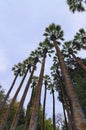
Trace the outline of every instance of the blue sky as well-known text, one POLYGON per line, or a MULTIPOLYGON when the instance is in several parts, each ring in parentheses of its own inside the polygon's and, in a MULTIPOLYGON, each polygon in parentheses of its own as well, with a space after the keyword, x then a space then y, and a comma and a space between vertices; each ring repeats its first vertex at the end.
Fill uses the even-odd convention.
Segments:
MULTIPOLYGON (((81 28, 86 28, 86 12, 82 13, 78 13, 72 14, 69 10, 67 3, 66 5, 66 0, 36 0, 36 2, 33 1, 35 0, 1 0, 0 3, 0 82, 6 91, 7 91, 11 83, 13 78, 13 74, 11 70, 12 66, 17 63, 20 62, 29 56, 30 52, 36 48, 38 46, 39 42, 44 40, 44 37, 42 36, 46 27, 53 22, 60 25, 64 31, 65 36, 64 36, 66 40, 72 39, 75 33, 81 28)), ((86 57, 86 55, 85 51, 81 51, 79 56, 83 56, 86 57)), ((47 104, 48 108, 50 108, 50 103, 47 104)), ((61 111, 59 105, 58 106, 59 112, 61 111)), ((45 68, 48 68, 48 64, 47 67, 45 68)))

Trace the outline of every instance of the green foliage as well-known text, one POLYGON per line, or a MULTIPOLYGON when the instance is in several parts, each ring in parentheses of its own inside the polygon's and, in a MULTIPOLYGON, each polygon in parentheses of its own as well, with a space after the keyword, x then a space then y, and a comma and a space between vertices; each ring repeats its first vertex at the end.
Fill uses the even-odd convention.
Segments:
MULTIPOLYGON (((57 40, 55 39, 60 40, 64 40, 63 35, 64 37, 64 33, 62 29, 61 31, 61 26, 60 25, 56 25, 53 23, 48 26, 50 27, 46 27, 45 32, 43 35, 45 36, 50 40, 52 40, 51 36, 52 38, 52 35, 55 40, 57 40)), ((59 40, 58 43, 60 43, 59 40)))
MULTIPOLYGON (((71 76, 72 81, 74 85, 75 90, 79 99, 79 101, 83 109, 85 115, 86 117, 86 97, 85 99, 86 95, 86 88, 85 90, 86 86, 86 72, 81 68, 79 67, 81 66, 77 66, 79 65, 75 62, 74 64, 74 61, 70 63, 73 65, 68 66, 68 69, 71 76)), ((83 63, 86 64, 86 59, 83 60, 82 58, 83 63)))
POLYGON ((46 120, 45 121, 45 130, 53 130, 53 127, 51 119, 50 118, 46 120))
POLYGON ((80 48, 85 49, 86 49, 86 31, 82 28, 80 29, 79 30, 74 37, 74 41, 73 39, 74 44, 76 44, 78 48, 82 49, 80 48))
POLYGON ((1 84, 0 87, 0 103, 1 103, 5 96, 4 91, 2 88, 1 84))
POLYGON ((85 11, 85 9, 84 5, 86 1, 84 0, 67 0, 67 4, 69 5, 69 9, 74 13, 76 11, 80 12, 85 11))

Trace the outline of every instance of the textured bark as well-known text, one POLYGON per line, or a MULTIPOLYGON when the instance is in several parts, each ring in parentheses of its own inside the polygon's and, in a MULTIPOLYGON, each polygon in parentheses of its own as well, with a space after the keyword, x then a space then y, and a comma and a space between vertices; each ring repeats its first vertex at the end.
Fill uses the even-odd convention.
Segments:
MULTIPOLYGON (((69 130, 74 130, 73 119, 72 115, 71 104, 67 95, 67 94, 65 90, 65 86, 61 77, 58 70, 56 71, 60 80, 60 88, 62 96, 63 104, 63 108, 66 109, 68 120, 68 124, 67 121, 65 121, 66 123, 66 129, 69 130)), ((64 113, 65 115, 65 111, 64 109, 64 113)), ((66 116, 65 119, 66 120, 66 116)))
POLYGON ((71 102, 71 104, 73 115, 74 122, 75 128, 77 130, 86 130, 86 120, 84 114, 80 105, 77 97, 73 86, 71 81, 70 78, 68 71, 65 64, 61 53, 56 41, 54 39, 53 41, 57 54, 58 58, 60 63, 62 74, 64 78, 65 86, 68 97, 71 102))
POLYGON ((33 103, 35 95, 35 91, 36 87, 35 89, 33 85, 33 87, 31 97, 29 104, 27 105, 26 118, 25 119, 24 130, 27 130, 28 128, 31 116, 31 112, 30 111, 33 105, 33 103))
POLYGON ((13 104, 14 104, 18 94, 22 86, 28 72, 28 68, 24 76, 23 77, 21 82, 12 100, 6 112, 0 125, 0 130, 3 130, 6 124, 8 118, 9 118, 11 107, 12 109, 13 104))
POLYGON ((26 97, 28 91, 32 78, 33 75, 36 67, 35 66, 34 64, 33 69, 30 76, 28 80, 23 94, 20 102, 19 105, 18 109, 14 117, 10 130, 15 130, 18 123, 19 118, 20 114, 21 111, 26 97))
MULTIPOLYGON (((63 110, 65 122, 66 130, 68 130, 68 124, 66 115, 64 103, 61 105, 63 106, 63 110)), ((69 130, 70 130, 70 129, 69 128, 69 130)))
POLYGON ((43 109, 43 115, 42 126, 42 130, 45 130, 45 111, 46 99, 47 87, 46 83, 45 86, 44 96, 43 109))
MULTIPOLYGON (((66 130, 73 130, 71 129, 72 127, 70 129, 68 129, 68 123, 67 123, 67 118, 66 118, 65 108, 66 110, 69 110, 69 109, 67 109, 68 108, 68 105, 66 99, 67 96, 66 96, 66 93, 65 93, 63 88, 64 86, 62 84, 60 79, 60 89, 61 89, 61 94, 62 94, 62 106, 63 106, 64 117, 65 117, 65 125, 66 125, 66 130), (67 108, 66 107, 67 107, 67 108)), ((69 117, 69 111, 67 113, 69 117)), ((69 122, 70 122, 70 121, 69 122)))
POLYGON ((46 53, 48 52, 44 51, 44 53, 42 63, 41 69, 38 81, 36 93, 35 97, 35 101, 34 102, 32 114, 29 126, 29 129, 27 130, 37 130, 38 119, 38 115, 40 106, 40 101, 41 95, 42 83, 44 71, 45 65, 46 53))
MULTIPOLYGON (((73 122, 73 118, 72 115, 70 102, 67 95, 65 91, 65 87, 62 82, 61 77, 60 78, 60 87, 62 95, 63 104, 63 108, 65 108, 67 112, 68 120, 68 124, 65 116, 65 118, 66 122, 65 120, 66 124, 66 129, 69 130, 74 130, 73 122)), ((64 109, 64 113, 65 115, 65 111, 64 109)))
POLYGON ((15 83, 18 76, 18 72, 15 77, 11 86, 9 89, 9 90, 3 100, 0 106, 0 112, 1 112, 4 106, 5 105, 8 98, 10 94, 12 89, 13 89, 15 83))
POLYGON ((52 89, 53 102, 53 130, 56 130, 56 125, 55 122, 56 124, 55 117, 55 101, 54 90, 52 89))

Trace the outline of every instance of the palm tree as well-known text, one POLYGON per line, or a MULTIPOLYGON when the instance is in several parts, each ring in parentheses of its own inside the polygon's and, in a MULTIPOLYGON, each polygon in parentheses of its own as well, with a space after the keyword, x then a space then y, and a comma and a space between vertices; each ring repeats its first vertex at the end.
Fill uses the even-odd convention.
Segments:
POLYGON ((80 50, 80 47, 78 48, 77 43, 74 43, 73 41, 65 42, 63 46, 63 49, 62 49, 63 54, 69 56, 72 55, 73 58, 76 60, 77 63, 78 63, 82 69, 86 71, 86 65, 83 64, 82 61, 80 60, 80 58, 76 57, 76 55, 75 54, 77 54, 77 52, 76 49, 79 49, 80 50), (75 54, 74 53, 75 53, 75 54))
POLYGON ((48 39, 52 41, 55 47, 56 51, 59 61, 61 69, 62 75, 64 80, 66 91, 66 92, 71 103, 72 110, 73 114, 74 123, 75 127, 75 129, 80 130, 86 129, 86 120, 81 107, 80 105, 76 94, 71 80, 67 69, 65 64, 64 61, 62 54, 58 45, 59 42, 56 40, 63 40, 63 31, 62 31, 60 26, 59 25, 55 25, 54 23, 52 24, 48 27, 47 27, 45 31, 47 32, 43 35, 47 36, 48 39))
POLYGON ((86 0, 67 0, 67 4, 69 5, 69 9, 74 13, 76 11, 80 12, 85 11, 84 3, 85 4, 86 4, 86 0))
MULTIPOLYGON (((18 94, 19 92, 27 75, 28 71, 30 69, 31 65, 28 65, 27 70, 26 71, 24 69, 22 69, 22 72, 20 72, 20 75, 22 75, 23 74, 24 75, 16 91, 15 94, 11 102, 9 105, 8 109, 7 109, 5 114, 3 118, 3 119, 0 125, 0 130, 3 130, 6 124, 7 120, 10 114, 10 111, 12 109, 12 107, 15 102, 18 94), (24 70, 25 72, 23 72, 24 70), (23 73, 24 73, 24 74, 23 73)), ((23 66, 23 68, 27 69, 25 67, 25 64, 22 65, 23 66)), ((18 68, 18 66, 15 66, 16 68, 18 68)))
POLYGON ((34 102, 32 114, 29 126, 29 130, 36 130, 38 122, 38 116, 40 105, 41 91, 42 87, 42 83, 44 72, 45 65, 46 55, 48 52, 50 53, 49 49, 50 51, 52 48, 52 44, 49 44, 51 43, 47 40, 49 39, 45 39, 45 41, 40 43, 39 45, 40 45, 38 49, 39 49, 39 53, 41 53, 43 57, 42 62, 40 73, 38 81, 36 93, 35 97, 35 101, 34 102))
POLYGON ((36 68, 36 65, 38 61, 38 57, 35 58, 34 56, 34 60, 33 58, 34 62, 33 67, 29 78, 25 87, 25 89, 22 96, 21 100, 19 104, 19 107, 16 113, 11 126, 10 130, 15 130, 18 123, 19 117, 21 111, 26 97, 29 87, 31 83, 34 72, 36 68))
POLYGON ((34 102, 32 114, 29 126, 29 130, 35 130, 37 126, 38 121, 38 117, 40 102, 41 93, 42 81, 44 72, 45 62, 46 55, 47 51, 47 49, 45 49, 43 53, 44 53, 43 58, 41 70, 38 81, 36 93, 35 97, 35 101, 34 102))
POLYGON ((75 35, 73 40, 74 44, 76 44, 77 51, 78 50, 85 49, 86 51, 86 31, 82 28, 80 29, 79 30, 75 35))

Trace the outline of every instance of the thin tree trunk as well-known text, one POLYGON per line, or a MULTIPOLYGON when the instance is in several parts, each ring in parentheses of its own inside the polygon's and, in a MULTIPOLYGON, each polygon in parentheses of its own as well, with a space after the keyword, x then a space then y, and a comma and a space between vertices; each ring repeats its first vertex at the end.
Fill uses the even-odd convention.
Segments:
POLYGON ((56 124, 55 117, 55 100, 54 91, 52 87, 52 91, 53 101, 53 130, 56 130, 56 125, 55 122, 56 124))
POLYGON ((86 71, 86 65, 84 65, 80 59, 76 57, 72 52, 71 54, 76 61, 80 66, 82 69, 86 71))
POLYGON ((0 106, 0 112, 1 112, 4 106, 5 105, 8 98, 10 94, 12 89, 13 89, 15 83, 18 76, 18 72, 15 77, 11 86, 9 89, 9 90, 3 100, 0 106))
POLYGON ((41 95, 42 83, 44 71, 45 66, 45 62, 47 50, 45 48, 44 53, 42 63, 41 69, 38 82, 37 87, 35 98, 35 101, 34 102, 32 114, 29 126, 29 129, 27 130, 37 130, 38 119, 38 115, 40 106, 40 101, 41 95))
POLYGON ((29 104, 27 105, 26 118, 25 119, 24 130, 27 130, 28 128, 31 116, 30 109, 32 108, 35 94, 35 89, 33 85, 33 87, 31 97, 29 104))
POLYGON ((68 126, 66 114, 65 110, 65 106, 63 102, 62 107, 63 105, 63 110, 65 122, 66 130, 68 130, 68 126))
POLYGON ((22 86, 28 72, 28 68, 24 76, 23 77, 21 82, 12 100, 11 103, 10 103, 8 108, 6 112, 2 121, 0 125, 0 130, 3 130, 6 124, 8 118, 10 114, 10 111, 12 107, 15 102, 17 96, 22 86))
POLYGON ((23 94, 20 102, 19 105, 18 109, 14 117, 10 130, 15 130, 18 123, 19 118, 20 114, 21 111, 26 97, 28 91, 32 78, 33 75, 35 70, 36 66, 34 65, 30 76, 28 80, 23 94))
POLYGON ((63 106, 64 116, 65 116, 65 111, 64 109, 66 109, 68 118, 68 124, 66 118, 67 117, 65 117, 66 127, 67 130, 69 129, 70 130, 74 130, 73 126, 74 128, 73 123, 72 115, 70 102, 68 98, 67 94, 65 90, 65 85, 64 87, 63 81, 60 75, 58 70, 56 71, 60 80, 60 88, 62 96, 63 104, 62 102, 63 106))
POLYGON ((43 109, 43 115, 42 126, 42 130, 45 130, 45 111, 46 99, 47 87, 46 83, 45 86, 44 96, 43 109))
POLYGON ((61 53, 56 41, 54 39, 53 41, 54 45, 57 53, 61 68, 62 73, 64 78, 65 86, 68 97, 70 99, 72 107, 73 116, 75 128, 77 130, 86 130, 86 120, 84 114, 80 105, 77 97, 73 86, 71 81, 70 78, 68 71, 65 64, 61 53))

